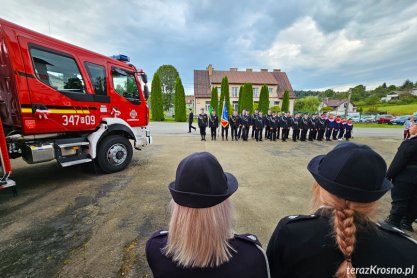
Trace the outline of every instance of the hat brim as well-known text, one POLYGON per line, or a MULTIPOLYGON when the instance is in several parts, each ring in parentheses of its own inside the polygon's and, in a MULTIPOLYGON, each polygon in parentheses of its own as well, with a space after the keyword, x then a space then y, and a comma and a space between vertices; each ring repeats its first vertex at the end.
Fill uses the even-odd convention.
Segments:
POLYGON ((355 202, 366 203, 373 202, 379 199, 388 191, 392 188, 392 183, 388 179, 384 178, 383 184, 379 190, 366 190, 355 188, 335 182, 324 177, 319 173, 319 166, 321 162, 325 155, 321 155, 313 158, 308 165, 307 168, 321 187, 340 198, 355 202))
POLYGON ((188 192, 180 191, 175 189, 175 181, 171 182, 168 187, 172 196, 173 200, 178 204, 182 206, 194 208, 206 208, 214 206, 221 203, 228 198, 237 190, 238 186, 238 182, 235 176, 230 173, 224 172, 227 180, 227 189, 225 193, 219 195, 199 194, 201 193, 188 192))

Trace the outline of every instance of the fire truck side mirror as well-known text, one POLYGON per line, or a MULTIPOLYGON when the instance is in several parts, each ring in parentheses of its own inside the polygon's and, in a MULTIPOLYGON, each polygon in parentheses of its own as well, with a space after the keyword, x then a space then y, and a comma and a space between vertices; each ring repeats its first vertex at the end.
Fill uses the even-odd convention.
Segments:
POLYGON ((142 72, 141 74, 141 78, 144 83, 146 84, 148 82, 147 75, 146 73, 142 72))
POLYGON ((148 100, 149 96, 150 95, 148 86, 145 84, 144 87, 144 95, 146 100, 148 100))

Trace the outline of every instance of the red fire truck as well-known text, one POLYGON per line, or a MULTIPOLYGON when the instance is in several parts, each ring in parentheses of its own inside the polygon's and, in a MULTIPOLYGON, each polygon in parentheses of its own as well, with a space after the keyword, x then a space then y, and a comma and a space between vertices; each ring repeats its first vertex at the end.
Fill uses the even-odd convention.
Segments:
POLYGON ((3 170, 3 176, 0 181, 0 188, 14 186, 15 182, 10 179, 11 169, 10 159, 22 157, 29 164, 40 163, 56 159, 62 167, 91 162, 95 162, 103 172, 110 173, 122 170, 131 162, 133 151, 131 140, 135 149, 142 149, 151 143, 152 139, 147 128, 149 117, 147 77, 145 73, 129 63, 129 57, 122 55, 107 57, 38 33, 14 24, 0 18, 0 135, 1 163, 3 170))

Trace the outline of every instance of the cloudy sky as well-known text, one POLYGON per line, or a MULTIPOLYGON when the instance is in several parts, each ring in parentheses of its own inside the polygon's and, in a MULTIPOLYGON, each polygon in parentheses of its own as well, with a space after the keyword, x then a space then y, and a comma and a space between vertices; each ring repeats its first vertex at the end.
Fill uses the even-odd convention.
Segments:
POLYGON ((13 0, 0 0, 0 17, 32 29, 106 55, 122 53, 129 55, 136 66, 144 69, 151 76, 161 64, 172 64, 177 68, 189 95, 193 93, 193 69, 206 69, 208 63, 218 70, 236 67, 240 69, 280 68, 287 73, 294 89, 331 89, 342 90, 361 83, 371 88, 385 82, 398 85, 409 79, 417 82, 417 4, 415 0, 346 1, 316 0, 263 1, 229 0, 183 0, 121 1, 41 0, 35 1, 13 0))

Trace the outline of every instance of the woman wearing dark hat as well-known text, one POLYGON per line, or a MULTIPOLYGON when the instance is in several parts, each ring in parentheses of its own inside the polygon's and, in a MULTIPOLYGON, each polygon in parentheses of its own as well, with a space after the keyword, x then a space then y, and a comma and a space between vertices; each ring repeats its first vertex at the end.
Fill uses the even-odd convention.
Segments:
POLYGON ((356 274, 376 274, 375 277, 379 277, 395 268, 408 271, 409 277, 416 277, 417 267, 417 243, 407 236, 400 230, 389 225, 372 223, 369 218, 377 207, 377 202, 391 187, 391 183, 385 178, 386 164, 383 158, 366 145, 359 145, 351 143, 341 143, 326 155, 322 155, 314 158, 307 167, 316 181, 313 188, 313 204, 319 208, 313 215, 294 215, 283 218, 278 224, 268 244, 267 253, 272 277, 356 277, 356 274))
POLYGON ((228 198, 238 189, 238 183, 235 177, 229 173, 224 173, 222 167, 214 156, 206 152, 192 154, 181 161, 177 169, 175 181, 168 186, 173 199, 171 203, 171 218, 168 231, 159 231, 152 235, 146 246, 146 256, 154 277, 194 277, 202 278, 207 277, 249 277, 258 278, 269 277, 268 263, 265 255, 256 236, 250 234, 240 235, 234 235, 232 229, 232 207, 228 198))

